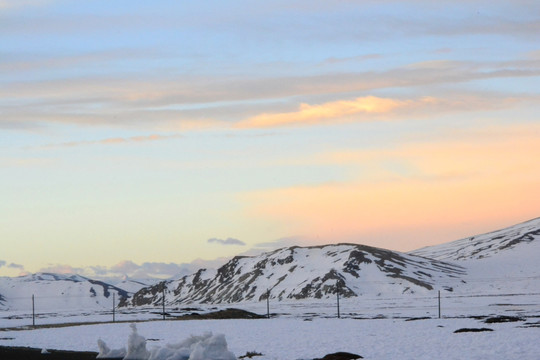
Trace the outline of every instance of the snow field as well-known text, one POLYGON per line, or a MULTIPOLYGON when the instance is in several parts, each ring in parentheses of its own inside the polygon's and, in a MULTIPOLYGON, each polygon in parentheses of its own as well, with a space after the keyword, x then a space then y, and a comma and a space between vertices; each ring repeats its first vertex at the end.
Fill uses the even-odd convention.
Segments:
MULTIPOLYGON (((540 315, 540 287, 536 287, 536 292, 517 294, 513 293, 505 294, 498 293, 499 289, 495 289, 493 293, 477 294, 441 291, 441 317, 458 317, 508 315, 534 317, 540 315)), ((350 298, 340 298, 340 313, 343 318, 383 318, 438 317, 438 305, 437 292, 432 291, 430 296, 410 294, 398 296, 377 296, 350 298)), ((316 318, 332 318, 337 316, 337 307, 336 298, 321 300, 270 301, 270 311, 273 317, 309 319, 316 318)), ((112 310, 104 311, 61 310, 43 313, 36 311, 36 325, 94 322, 112 322, 112 310)), ((208 305, 186 304, 180 307, 166 305, 166 312, 172 316, 179 316, 192 313, 194 308, 204 312, 220 310, 232 307, 266 315, 266 301, 232 304, 208 305)), ((117 309, 115 317, 117 321, 158 320, 162 318, 162 307, 148 307, 144 308, 127 308, 117 309)), ((32 315, 30 311, 0 311, 0 329, 32 325, 32 315)), ((535 283, 528 281, 529 292, 535 283)), ((519 289, 513 288, 509 290, 517 291, 519 289)))
MULTIPOLYGON (((146 338, 148 350, 188 339, 192 335, 201 335, 210 331, 215 334, 224 334, 230 350, 238 357, 249 351, 257 351, 265 355, 258 360, 279 359, 310 359, 338 351, 357 353, 367 359, 484 359, 538 359, 540 328, 521 328, 522 323, 485 324, 473 319, 435 319, 408 321, 401 319, 375 319, 365 320, 343 319, 315 319, 311 321, 287 318, 242 320, 164 321, 137 323, 138 333, 146 338), (453 334, 456 329, 486 327, 495 329, 491 332, 453 334)), ((98 351, 97 341, 102 338, 111 349, 126 347, 131 331, 129 324, 119 323, 33 330, 3 332, 1 338, 15 338, 11 340, 0 340, 0 345, 30 346, 39 348, 98 351)))

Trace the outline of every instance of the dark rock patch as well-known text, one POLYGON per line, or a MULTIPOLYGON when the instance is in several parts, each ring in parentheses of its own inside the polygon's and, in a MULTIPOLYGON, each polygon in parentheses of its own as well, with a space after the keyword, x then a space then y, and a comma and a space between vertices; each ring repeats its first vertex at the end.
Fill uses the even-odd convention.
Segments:
POLYGON ((460 328, 462 329, 455 330, 454 333, 475 332, 488 332, 493 331, 493 329, 487 328, 460 328))
POLYGON ((181 308, 180 310, 185 311, 201 311, 203 310, 199 308, 189 307, 183 307, 185 308, 181 308))
POLYGON ((414 318, 409 318, 404 321, 411 321, 424 320, 431 319, 431 317, 412 317, 414 318))
POLYGON ((72 351, 50 350, 49 349, 47 354, 42 354, 41 349, 25 347, 10 347, 0 346, 0 359, 5 360, 71 360, 75 359, 80 360, 96 360, 97 352, 80 352, 72 351))
POLYGON ((359 355, 346 352, 335 352, 337 353, 328 354, 321 358, 313 359, 316 360, 349 360, 362 359, 363 357, 359 355))
POLYGON ((484 323, 489 323, 487 324, 496 323, 501 323, 512 322, 525 321, 525 319, 520 317, 512 316, 496 316, 494 317, 490 317, 484 320, 484 323))
POLYGON ((261 315, 244 310, 232 308, 228 308, 228 309, 216 311, 208 313, 194 313, 183 315, 176 317, 176 319, 181 320, 195 320, 218 319, 259 319, 266 318, 266 316, 261 315))
POLYGON ((238 357, 239 359, 243 359, 248 358, 250 359, 257 356, 263 356, 263 354, 255 351, 248 351, 246 354, 238 357))
POLYGON ((536 321, 538 322, 527 322, 522 325, 524 326, 520 326, 518 327, 525 328, 540 328, 540 321, 536 321))

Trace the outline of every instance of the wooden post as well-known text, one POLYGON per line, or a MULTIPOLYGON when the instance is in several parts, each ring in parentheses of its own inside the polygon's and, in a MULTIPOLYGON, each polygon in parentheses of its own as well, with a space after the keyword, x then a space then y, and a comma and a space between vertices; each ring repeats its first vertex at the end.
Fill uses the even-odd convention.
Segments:
POLYGON ((165 320, 165 283, 163 283, 162 292, 162 306, 163 316, 163 320, 165 320))
POLYGON ((336 284, 337 303, 337 317, 340 318, 340 311, 339 294, 339 287, 337 283, 336 284))
POLYGON ((441 316, 441 305, 440 290, 438 292, 438 317, 440 320, 441 316))
POLYGON ((35 298, 33 294, 32 297, 32 325, 35 326, 35 298))
POLYGON ((115 321, 115 294, 113 291, 113 299, 112 314, 113 318, 112 320, 114 324, 115 321))
POLYGON ((269 304, 270 292, 268 288, 267 291, 267 316, 268 320, 270 317, 269 304))

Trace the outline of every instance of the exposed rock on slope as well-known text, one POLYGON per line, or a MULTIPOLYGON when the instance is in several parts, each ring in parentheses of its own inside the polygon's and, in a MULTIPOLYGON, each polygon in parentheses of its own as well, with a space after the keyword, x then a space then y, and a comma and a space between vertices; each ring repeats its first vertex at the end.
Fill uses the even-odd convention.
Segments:
POLYGON ((465 271, 459 266, 444 262, 378 248, 353 244, 340 244, 315 247, 290 247, 252 257, 236 257, 217 270, 202 269, 193 274, 174 281, 163 282, 154 286, 143 288, 134 295, 129 304, 133 306, 161 304, 163 290, 166 295, 166 303, 171 304, 194 303, 232 303, 244 301, 258 301, 266 299, 268 295, 272 298, 281 300, 290 299, 323 298, 334 297, 339 288, 340 296, 351 297, 367 294, 377 295, 383 293, 399 294, 403 293, 424 292, 432 289, 436 283, 450 284, 457 283, 465 271))

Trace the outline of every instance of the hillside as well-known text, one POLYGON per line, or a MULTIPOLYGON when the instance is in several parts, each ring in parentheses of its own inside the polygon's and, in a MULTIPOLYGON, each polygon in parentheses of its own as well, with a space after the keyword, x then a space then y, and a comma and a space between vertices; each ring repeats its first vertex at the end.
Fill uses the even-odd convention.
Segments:
POLYGON ((270 292, 270 298, 280 300, 313 298, 317 299, 333 297, 338 289, 342 297, 353 297, 368 294, 396 294, 424 292, 432 290, 437 283, 445 283, 448 291, 452 289, 452 284, 457 284, 465 272, 462 267, 445 262, 368 246, 352 244, 340 244, 312 247, 295 247, 285 248, 251 257, 236 257, 217 270, 202 269, 191 275, 142 289, 136 293, 128 304, 134 306, 158 304, 162 301, 162 288, 166 286, 166 300, 167 304, 192 303, 229 303, 264 300, 268 296, 267 288, 270 292))
POLYGON ((117 306, 137 306, 161 304, 164 289, 167 305, 197 303, 232 303, 264 300, 268 297, 279 300, 322 299, 334 297, 338 290, 342 297, 373 296, 391 296, 405 294, 426 294, 433 290, 448 290, 456 294, 516 293, 536 294, 540 286, 540 264, 537 260, 540 253, 540 218, 532 220, 503 229, 405 253, 356 244, 343 244, 307 247, 289 247, 253 256, 237 256, 218 269, 201 269, 190 275, 158 283, 148 280, 142 281, 126 278, 111 282, 93 280, 84 276, 41 273, 14 278, 0 278, 0 310, 27 310, 31 308, 31 297, 35 296, 37 309, 46 310, 110 309, 114 293, 117 306))
POLYGON ((35 296, 35 303, 37 308, 51 310, 97 309, 110 308, 112 303, 112 294, 115 294, 117 301, 128 298, 130 294, 125 290, 101 281, 94 280, 78 275, 66 275, 47 273, 39 273, 30 275, 12 278, 8 277, 0 277, 0 310, 26 310, 31 309, 32 294, 35 296))
POLYGON ((467 269, 467 274, 463 276, 464 284, 460 286, 460 291, 465 292, 484 293, 503 293, 530 294, 537 293, 540 288, 540 263, 538 259, 540 255, 540 217, 519 224, 492 232, 474 236, 439 245, 427 247, 413 251, 409 254, 422 256, 451 262, 462 266, 467 269))
POLYGON ((519 224, 495 231, 458 240, 438 245, 426 247, 410 252, 410 254, 433 259, 448 261, 476 259, 480 259, 493 256, 522 245, 530 243, 540 238, 540 218, 536 218, 519 224))

